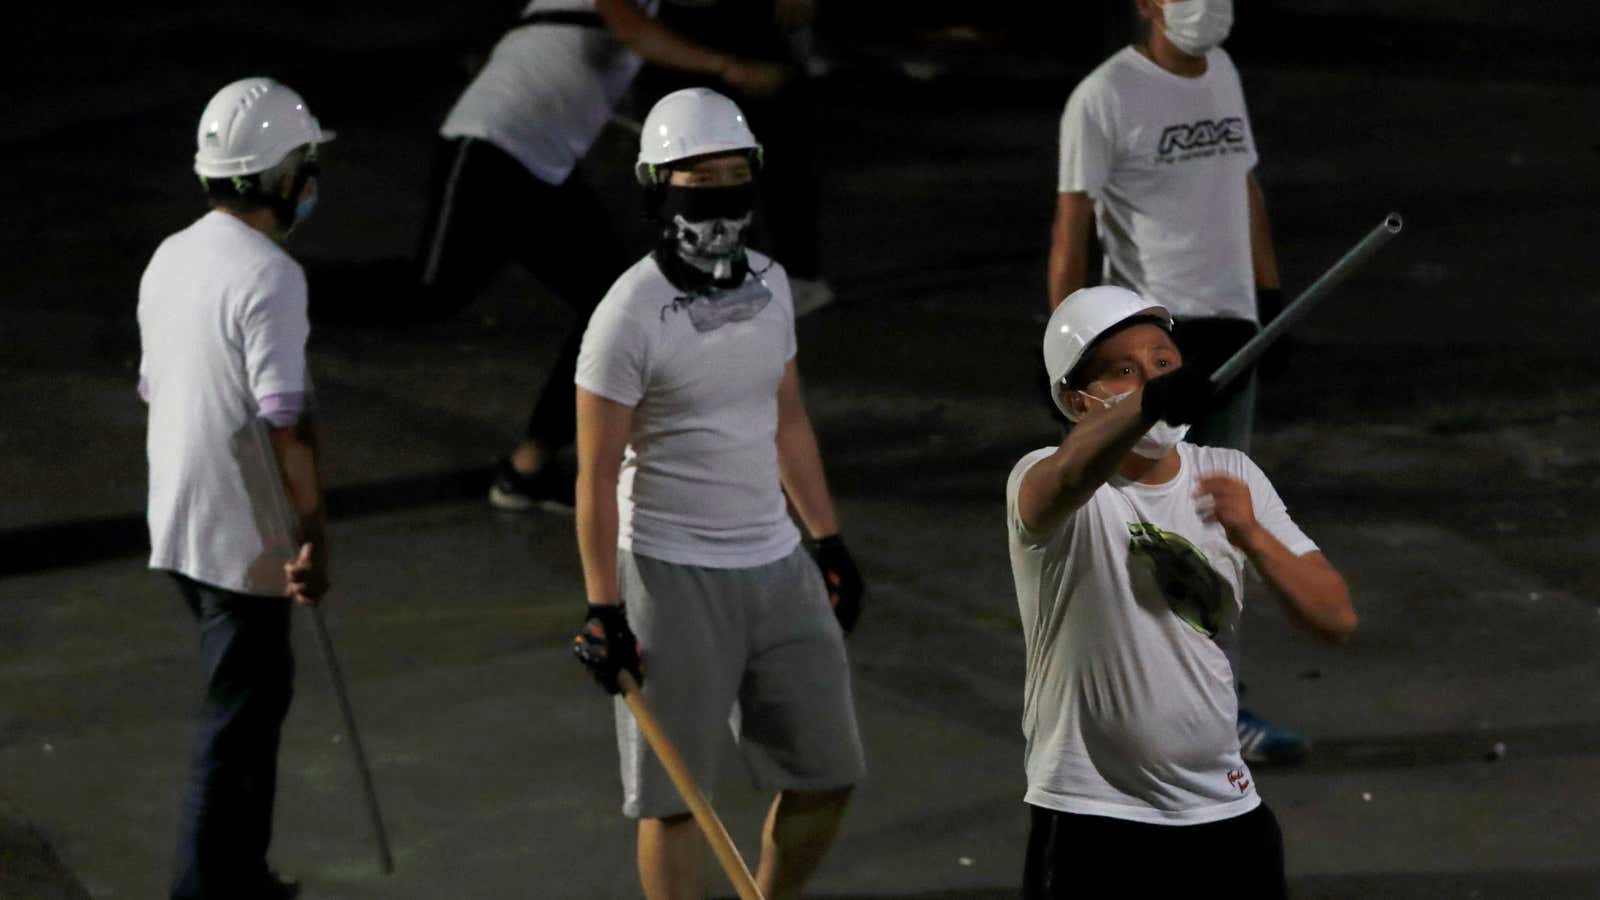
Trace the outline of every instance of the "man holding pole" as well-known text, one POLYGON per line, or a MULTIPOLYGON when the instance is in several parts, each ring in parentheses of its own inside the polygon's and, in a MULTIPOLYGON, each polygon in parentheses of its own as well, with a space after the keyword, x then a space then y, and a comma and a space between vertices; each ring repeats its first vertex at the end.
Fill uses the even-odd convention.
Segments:
POLYGON ((1053 311, 1042 343, 1052 400, 1074 426, 1060 445, 1030 452, 1014 467, 1006 485, 1008 540, 1027 658, 1023 721, 1030 827, 1023 895, 1031 900, 1085 896, 1161 896, 1191 888, 1195 877, 1225 880, 1228 897, 1270 900, 1286 897, 1282 837, 1241 754, 1233 670, 1222 648, 1239 623, 1246 567, 1261 575, 1292 622, 1321 637, 1342 641, 1357 625, 1343 577, 1292 520, 1265 474, 1240 451, 1186 444, 1187 427, 1207 413, 1214 398, 1208 372, 1185 365, 1167 309, 1121 287, 1101 286, 1076 291, 1053 311))
MULTIPOLYGON (((1128 288, 1171 310, 1176 322, 1174 336, 1192 366, 1209 373, 1241 347, 1282 308, 1278 271, 1262 190, 1253 173, 1258 153, 1238 75, 1230 56, 1219 46, 1232 28, 1232 0, 1135 0, 1139 32, 1135 43, 1114 54, 1076 86, 1061 121, 1057 208, 1048 267, 1048 300, 1052 309, 1071 293, 1089 283, 1091 233, 1097 234, 1104 253, 1101 280, 1128 288)), ((1190 435, 1193 443, 1249 451, 1256 387, 1252 376, 1237 380, 1190 435)), ((1293 762, 1307 755, 1310 742, 1241 708, 1238 728, 1249 762, 1293 762)), ((1229 646, 1229 656, 1238 672, 1240 648, 1229 646)))
MULTIPOLYGON (((843 636, 860 613, 864 585, 844 545, 800 388, 791 295, 783 267, 743 245, 753 216, 761 149, 736 104, 711 90, 693 87, 664 96, 645 118, 636 173, 659 231, 655 250, 619 277, 588 323, 577 365, 578 531, 589 607, 573 649, 610 693, 618 693, 620 671, 642 678, 642 695, 701 786, 713 786, 729 726, 758 785, 777 793, 765 824, 757 879, 765 897, 795 897, 831 844, 851 791, 865 773, 843 636), (785 493, 813 538, 812 561, 786 508, 785 493)), ((620 701, 615 704, 626 816, 638 819, 638 867, 646 898, 703 898, 705 843, 669 777, 641 740, 640 725, 620 701)))
POLYGON ((279 879, 268 867, 280 730, 292 697, 293 667, 289 631, 290 604, 315 604, 328 588, 328 558, 305 348, 308 332, 305 274, 280 245, 316 204, 317 146, 331 139, 294 91, 268 78, 248 78, 219 90, 201 115, 195 166, 213 209, 160 245, 144 273, 139 289, 140 393, 148 404, 150 568, 168 572, 197 621, 206 682, 180 826, 172 900, 262 900, 296 896, 299 887, 279 879))

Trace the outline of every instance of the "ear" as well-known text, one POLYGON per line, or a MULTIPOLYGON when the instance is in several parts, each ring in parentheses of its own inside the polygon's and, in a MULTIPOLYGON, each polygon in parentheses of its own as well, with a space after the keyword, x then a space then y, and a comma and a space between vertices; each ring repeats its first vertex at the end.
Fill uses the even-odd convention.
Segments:
POLYGON ((1075 423, 1082 420, 1089 411, 1089 402, 1079 391, 1059 384, 1057 388, 1063 405, 1066 409, 1068 419, 1075 423))
POLYGON ((1136 11, 1139 17, 1155 24, 1164 24, 1164 14, 1160 7, 1159 0, 1135 0, 1136 11))

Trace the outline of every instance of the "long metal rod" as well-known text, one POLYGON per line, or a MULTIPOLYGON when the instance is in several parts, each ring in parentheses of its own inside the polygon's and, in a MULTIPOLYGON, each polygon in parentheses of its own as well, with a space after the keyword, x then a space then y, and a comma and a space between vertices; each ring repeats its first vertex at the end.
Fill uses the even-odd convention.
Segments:
POLYGON ((724 871, 741 900, 765 900, 756 883, 725 827, 696 783, 691 771, 647 705, 638 684, 629 672, 623 671, 617 674, 623 697, 638 722, 640 729, 690 809, 724 871))
POLYGON ((1329 293, 1385 244, 1402 230, 1403 220, 1398 212, 1390 212, 1384 220, 1361 240, 1290 304, 1270 323, 1209 377, 1215 389, 1221 390, 1258 360, 1265 351, 1329 293))
POLYGON ((373 781, 347 692, 344 680, 322 612, 318 606, 309 606, 319 647, 339 705, 354 761, 362 784, 369 821, 376 839, 381 873, 388 875, 394 871, 393 860, 373 781))

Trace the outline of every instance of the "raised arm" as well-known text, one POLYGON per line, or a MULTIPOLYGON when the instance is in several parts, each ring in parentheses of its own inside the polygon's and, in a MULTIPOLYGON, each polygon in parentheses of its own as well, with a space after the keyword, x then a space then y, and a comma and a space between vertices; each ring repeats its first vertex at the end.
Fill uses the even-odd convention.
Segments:
POLYGON ((1150 427, 1153 420, 1147 420, 1142 410, 1143 387, 1131 396, 1108 409, 1090 409, 1070 431, 1054 453, 1029 468, 1019 487, 1018 512, 1024 526, 1033 533, 1049 532, 1068 515, 1086 503, 1096 490, 1112 476, 1135 443, 1150 427))
POLYGON ((712 76, 751 94, 766 95, 776 91, 787 78, 786 69, 781 65, 745 59, 715 51, 687 40, 643 13, 631 0, 596 0, 596 10, 608 31, 622 44, 648 62, 666 68, 712 76))

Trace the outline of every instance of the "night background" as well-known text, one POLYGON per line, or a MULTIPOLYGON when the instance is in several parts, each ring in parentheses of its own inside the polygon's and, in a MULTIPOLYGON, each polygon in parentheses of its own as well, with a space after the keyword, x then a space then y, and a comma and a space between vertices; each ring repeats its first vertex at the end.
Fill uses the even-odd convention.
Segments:
MULTIPOLYGON (((494 514, 482 500, 490 461, 511 443, 574 315, 514 266, 475 304, 440 325, 401 322, 386 288, 418 241, 437 126, 518 4, 221 3, 35 7, 19 20, 3 129, 6 293, 0 321, 0 898, 151 897, 165 889, 195 686, 194 629, 166 583, 146 570, 144 410, 136 395, 138 278, 157 244, 205 211, 191 166, 199 111, 221 85, 254 74, 292 85, 339 138, 325 149, 317 215, 288 244, 311 277, 311 359, 325 431, 336 584, 327 606, 395 845, 397 873, 378 875, 334 703, 305 623, 295 625, 300 674, 283 744, 273 859, 318 898, 635 896, 631 826, 619 815, 611 711, 568 653, 584 590, 571 517, 494 514)), ((1286 294, 1299 292, 1393 209, 1406 229, 1298 328, 1289 370, 1262 384, 1253 452, 1298 521, 1348 577, 1363 627, 1348 647, 1323 646, 1293 631, 1269 600, 1247 606, 1249 703, 1315 740, 1307 763, 1258 773, 1282 825, 1296 898, 1598 898, 1600 884, 1600 400, 1593 341, 1600 330, 1600 6, 1586 3, 1277 0, 1241 3, 1228 49, 1243 77, 1286 294)), ((1024 842, 1021 633, 1005 547, 1003 481, 1020 455, 1060 439, 1036 386, 1060 110, 1076 81, 1126 41, 1132 18, 1120 3, 820 1, 809 127, 818 166, 822 270, 839 299, 797 324, 808 401, 845 529, 872 593, 850 647, 871 772, 813 886, 822 897, 1016 897, 1024 842)), ((645 105, 630 96, 581 167, 639 254, 648 247, 630 170, 645 105)), ((731 759, 715 798, 748 858, 763 804, 731 759)), ((539 210, 506 208, 504 228, 534 224, 539 210)))

